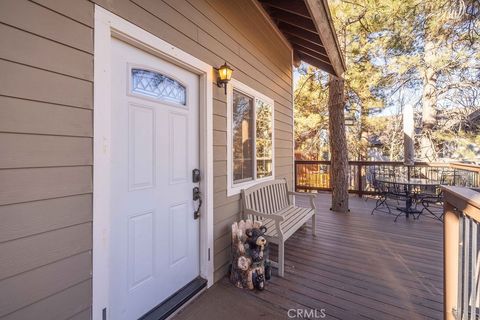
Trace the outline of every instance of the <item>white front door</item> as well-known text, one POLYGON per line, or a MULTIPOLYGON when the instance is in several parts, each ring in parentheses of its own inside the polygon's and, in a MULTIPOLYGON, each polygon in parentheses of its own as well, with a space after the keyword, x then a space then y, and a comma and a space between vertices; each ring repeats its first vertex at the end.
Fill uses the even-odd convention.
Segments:
POLYGON ((199 76, 119 40, 112 39, 111 56, 111 99, 112 103, 111 120, 111 197, 110 281, 109 319, 136 319, 146 313, 199 275, 199 223, 194 218, 195 203, 192 198, 192 189, 200 184, 192 182, 192 170, 199 167, 199 76))

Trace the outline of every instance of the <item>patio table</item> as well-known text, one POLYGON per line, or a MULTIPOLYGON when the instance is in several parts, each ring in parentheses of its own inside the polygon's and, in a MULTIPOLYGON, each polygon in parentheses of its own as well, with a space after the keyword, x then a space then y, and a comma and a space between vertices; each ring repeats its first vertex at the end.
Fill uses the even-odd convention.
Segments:
POLYGON ((418 193, 416 191, 417 187, 433 187, 440 186, 440 181, 436 180, 420 178, 386 177, 378 177, 377 180, 386 184, 399 185, 403 186, 404 191, 406 196, 405 207, 397 207, 398 210, 405 212, 406 218, 408 218, 410 214, 420 213, 422 212, 412 207, 418 193))

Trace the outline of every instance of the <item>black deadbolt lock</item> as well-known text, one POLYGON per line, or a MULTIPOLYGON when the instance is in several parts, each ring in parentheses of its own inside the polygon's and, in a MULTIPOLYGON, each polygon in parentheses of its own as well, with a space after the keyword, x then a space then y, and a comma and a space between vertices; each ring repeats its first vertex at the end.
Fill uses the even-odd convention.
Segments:
POLYGON ((200 170, 198 169, 193 169, 192 172, 192 181, 193 183, 197 183, 200 182, 201 179, 200 174, 200 170))

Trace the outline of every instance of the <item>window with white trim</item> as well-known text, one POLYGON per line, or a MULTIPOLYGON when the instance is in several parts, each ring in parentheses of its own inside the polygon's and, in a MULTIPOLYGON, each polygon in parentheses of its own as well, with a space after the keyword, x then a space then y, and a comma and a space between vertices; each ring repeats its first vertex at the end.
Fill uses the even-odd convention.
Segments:
POLYGON ((237 81, 232 80, 227 95, 227 118, 228 123, 227 130, 227 148, 228 155, 227 159, 228 195, 238 194, 241 189, 247 188, 259 182, 267 180, 273 179, 274 175, 274 121, 273 117, 274 113, 274 101, 262 94, 244 85, 237 81))

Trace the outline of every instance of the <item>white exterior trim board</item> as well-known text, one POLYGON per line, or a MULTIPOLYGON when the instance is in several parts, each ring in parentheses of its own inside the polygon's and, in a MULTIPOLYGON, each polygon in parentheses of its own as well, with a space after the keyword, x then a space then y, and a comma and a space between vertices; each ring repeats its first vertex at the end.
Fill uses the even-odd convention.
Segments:
MULTIPOLYGON (((275 179, 275 115, 274 117, 275 109, 274 100, 271 98, 259 92, 235 79, 231 79, 227 88, 227 196, 232 196, 240 193, 241 189, 246 189, 259 183, 275 179), (272 107, 272 176, 259 179, 256 178, 256 161, 254 164, 254 178, 256 179, 236 184, 233 183, 233 170, 232 147, 232 118, 233 96, 233 90, 235 89, 248 95, 261 100, 271 105, 272 107)), ((254 117, 253 122, 256 126, 256 112, 254 112, 254 117)), ((255 126, 254 134, 256 137, 256 128, 255 126)), ((256 155, 253 156, 256 160, 256 155)))
POLYGON ((102 319, 102 309, 107 307, 107 318, 109 305, 109 276, 110 200, 110 163, 111 125, 110 121, 111 109, 111 89, 110 80, 111 72, 110 68, 111 64, 110 54, 112 37, 118 38, 130 44, 199 75, 200 89, 200 108, 199 112, 200 130, 200 168, 202 172, 202 179, 200 187, 204 196, 204 204, 200 219, 200 275, 208 281, 207 287, 212 285, 214 280, 213 249, 213 96, 213 89, 212 85, 214 69, 206 63, 164 41, 152 34, 119 17, 95 4, 94 52, 94 156, 93 179, 93 288, 92 319, 102 319))

